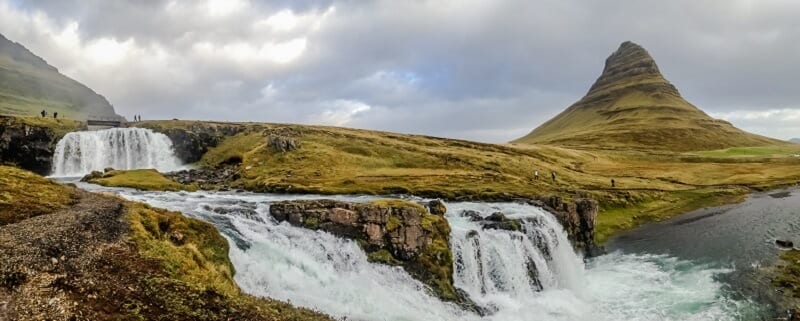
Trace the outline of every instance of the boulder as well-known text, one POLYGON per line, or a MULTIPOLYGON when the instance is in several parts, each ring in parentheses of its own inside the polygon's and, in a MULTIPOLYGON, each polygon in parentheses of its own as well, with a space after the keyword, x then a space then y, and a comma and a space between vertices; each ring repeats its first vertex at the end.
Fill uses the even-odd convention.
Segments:
POLYGON ((445 214, 447 210, 443 202, 442 201, 437 199, 438 200, 433 200, 429 202, 428 201, 427 208, 428 210, 431 214, 436 215, 445 215, 445 214))
POLYGON ((559 196, 547 196, 527 203, 540 207, 554 215, 567 233, 574 246, 581 251, 587 256, 593 256, 601 253, 602 249, 596 245, 595 240, 594 230, 599 207, 596 201, 586 198, 578 198, 571 202, 566 201, 559 196))
POLYGON ((270 136, 267 140, 267 145, 275 151, 282 153, 292 151, 299 148, 299 143, 294 139, 290 137, 284 136, 270 136))
POLYGON ((776 239, 775 244, 783 248, 793 248, 793 242, 789 240, 786 240, 776 239))

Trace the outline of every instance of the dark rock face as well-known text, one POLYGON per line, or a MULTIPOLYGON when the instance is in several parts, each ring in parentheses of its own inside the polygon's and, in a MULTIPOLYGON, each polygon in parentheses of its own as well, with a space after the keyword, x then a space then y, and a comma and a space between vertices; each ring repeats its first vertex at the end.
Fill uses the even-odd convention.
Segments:
POLYGON ((594 230, 596 218, 599 210, 597 202, 591 199, 585 198, 580 198, 571 203, 564 201, 560 196, 549 196, 530 202, 530 204, 541 207, 555 216, 559 221, 567 233, 574 246, 583 251, 585 255, 590 256, 600 255, 602 251, 595 242, 594 230))
POLYGON ((341 202, 330 200, 319 200, 317 201, 288 201, 275 203, 270 206, 270 214, 279 221, 287 221, 293 225, 322 230, 330 232, 336 235, 365 241, 365 251, 370 252, 386 249, 395 257, 402 260, 411 260, 421 253, 423 247, 431 242, 429 234, 422 228, 421 223, 422 216, 426 214, 421 212, 415 207, 393 207, 341 202))
POLYGON ((441 200, 432 200, 425 205, 429 212, 434 215, 443 215, 445 214, 447 210, 444 204, 441 200))
POLYGON ((29 170, 41 175, 46 175, 50 174, 55 147, 62 136, 49 128, 30 126, 22 123, 11 117, 4 117, 0 116, 0 164, 6 164, 29 170))
POLYGON ((144 123, 134 125, 148 128, 156 132, 162 133, 169 137, 173 144, 176 156, 184 163, 193 163, 199 161, 204 154, 211 148, 215 147, 227 136, 233 136, 243 131, 245 127, 234 124, 217 125, 200 123, 189 126, 185 129, 181 128, 164 128, 158 125, 144 122, 144 123))
POLYGON ((453 258, 449 243, 450 228, 443 216, 427 214, 423 208, 414 205, 390 204, 391 205, 349 203, 330 200, 315 200, 313 201, 287 201, 274 203, 270 207, 270 214, 278 221, 286 221, 295 226, 323 230, 338 236, 358 240, 372 261, 400 265, 413 276, 429 286, 442 299, 464 303, 469 300, 458 294, 452 283, 453 258))

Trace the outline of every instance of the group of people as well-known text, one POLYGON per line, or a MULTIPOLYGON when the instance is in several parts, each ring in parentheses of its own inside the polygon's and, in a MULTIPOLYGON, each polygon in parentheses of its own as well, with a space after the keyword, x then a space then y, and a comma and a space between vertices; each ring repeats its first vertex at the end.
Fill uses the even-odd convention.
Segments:
MULTIPOLYGON (((539 171, 537 170, 535 170, 534 174, 534 178, 535 180, 539 180, 539 171)), ((556 173, 553 171, 552 170, 551 175, 552 181, 555 182, 556 180, 556 173)))
MULTIPOLYGON (((46 110, 42 110, 40 113, 43 119, 44 118, 47 116, 47 112, 46 110)), ((57 119, 58 115, 58 112, 54 112, 53 114, 53 118, 56 119, 57 119)))
MULTIPOLYGON (((555 171, 551 171, 551 177, 553 182, 556 182, 556 175, 555 171)), ((534 180, 539 180, 539 172, 540 171, 536 170, 534 172, 534 180)), ((611 186, 612 188, 616 187, 616 183, 615 179, 612 178, 610 182, 611 182, 611 186)))
POLYGON ((134 115, 134 122, 141 122, 141 115, 134 115))

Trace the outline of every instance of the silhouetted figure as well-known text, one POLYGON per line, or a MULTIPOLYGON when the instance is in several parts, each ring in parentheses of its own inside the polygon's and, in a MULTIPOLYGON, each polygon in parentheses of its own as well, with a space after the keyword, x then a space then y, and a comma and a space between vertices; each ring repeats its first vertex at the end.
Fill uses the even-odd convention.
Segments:
POLYGON ((551 176, 554 183, 556 180, 556 174, 553 170, 553 172, 551 172, 551 176))
POLYGON ((539 171, 537 170, 535 170, 534 174, 534 178, 535 180, 539 180, 539 171))
POLYGON ((611 187, 614 188, 615 186, 615 180, 613 179, 611 179, 611 187))
POLYGON ((42 118, 45 118, 47 113, 46 114, 46 110, 42 110, 41 113, 42 118))
POLYGON ((55 112, 53 113, 54 119, 57 119, 58 113, 59 112, 55 112))

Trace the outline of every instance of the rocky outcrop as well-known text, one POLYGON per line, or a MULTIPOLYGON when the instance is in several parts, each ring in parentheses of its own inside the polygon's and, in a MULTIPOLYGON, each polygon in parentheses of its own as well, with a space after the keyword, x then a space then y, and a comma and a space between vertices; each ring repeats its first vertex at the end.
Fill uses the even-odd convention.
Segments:
POLYGON ((294 139, 290 137, 282 136, 269 136, 267 140, 267 145, 275 151, 281 153, 291 151, 296 149, 299 147, 299 143, 294 139))
POLYGON ((233 165, 221 165, 215 168, 202 168, 177 171, 163 174, 164 176, 184 185, 195 185, 204 190, 229 190, 233 188, 239 188, 233 183, 241 177, 237 166, 233 165))
POLYGON ((357 240, 372 261, 400 265, 413 276, 429 286, 442 299, 453 301, 461 301, 453 285, 452 272, 453 260, 449 242, 450 227, 442 216, 429 214, 421 205, 399 201, 382 201, 366 204, 342 202, 330 200, 314 200, 312 201, 288 201, 273 203, 270 208, 270 213, 277 221, 286 221, 293 225, 313 229, 323 230, 342 237, 357 240))
POLYGON ((596 218, 599 210, 598 203, 594 200, 586 198, 579 198, 571 202, 565 200, 558 196, 545 197, 529 202, 531 204, 545 209, 556 217, 567 233, 574 247, 583 251, 585 255, 592 256, 600 254, 601 250, 595 242, 595 238, 594 231, 596 218))
MULTIPOLYGON (((14 117, 0 116, 0 164, 10 165, 29 170, 41 175, 46 175, 50 174, 55 147, 57 143, 67 131, 55 129, 47 126, 38 126, 30 124, 22 119, 14 117)), ((76 125, 75 130, 84 129, 77 126, 80 123, 75 122, 76 125)), ((61 125, 57 121, 56 125, 61 125)))
POLYGON ((169 127, 169 123, 158 123, 144 122, 132 124, 135 126, 145 128, 164 134, 169 137, 172 142, 177 157, 184 163, 194 163, 200 160, 205 153, 211 148, 215 147, 225 138, 229 136, 233 136, 245 130, 244 126, 233 123, 202 123, 198 122, 184 127, 169 127))

